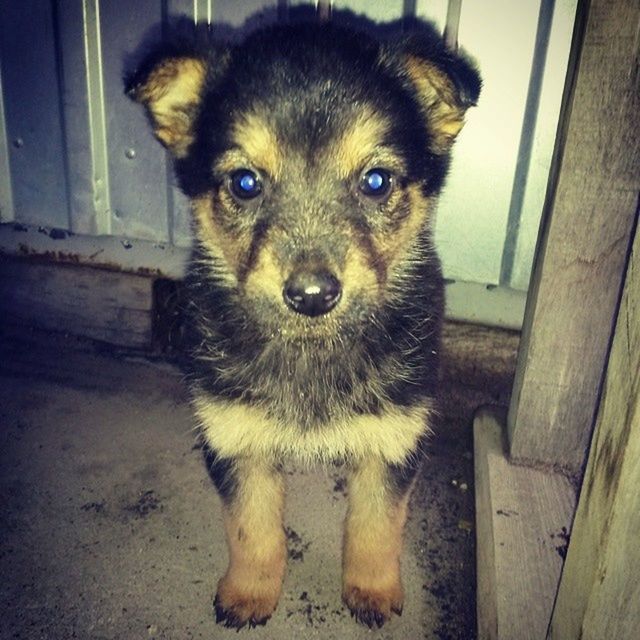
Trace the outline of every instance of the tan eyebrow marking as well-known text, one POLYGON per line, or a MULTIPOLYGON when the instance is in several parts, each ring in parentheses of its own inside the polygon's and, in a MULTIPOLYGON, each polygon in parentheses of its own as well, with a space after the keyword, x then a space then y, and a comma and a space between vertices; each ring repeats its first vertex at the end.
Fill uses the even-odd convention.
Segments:
MULTIPOLYGON (((275 133, 267 121, 255 112, 249 112, 241 115, 232 126, 231 137, 233 142, 254 168, 265 170, 272 178, 277 179, 281 173, 283 161, 281 145, 275 133)), ((230 153, 229 159, 232 157, 230 153)))
POLYGON ((331 155, 335 160, 340 176, 345 178, 362 169, 366 161, 371 157, 375 155, 389 129, 389 124, 386 118, 382 116, 371 108, 365 108, 354 121, 350 128, 338 139, 332 148, 331 155))

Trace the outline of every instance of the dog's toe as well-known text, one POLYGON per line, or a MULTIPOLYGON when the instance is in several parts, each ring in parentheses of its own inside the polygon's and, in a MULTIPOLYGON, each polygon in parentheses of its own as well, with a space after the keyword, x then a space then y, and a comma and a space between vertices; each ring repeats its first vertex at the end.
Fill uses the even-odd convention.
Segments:
POLYGON ((403 598, 401 587, 387 590, 369 590, 359 587, 352 586, 344 588, 343 599, 353 616, 358 622, 371 628, 380 628, 391 618, 392 612, 401 615, 403 598))
POLYGON ((233 599, 224 599, 217 593, 213 604, 216 623, 224 626, 228 628, 234 628, 239 630, 246 626, 253 628, 257 626, 264 626, 271 616, 275 608, 275 604, 256 597, 247 596, 243 597, 237 597, 233 599))

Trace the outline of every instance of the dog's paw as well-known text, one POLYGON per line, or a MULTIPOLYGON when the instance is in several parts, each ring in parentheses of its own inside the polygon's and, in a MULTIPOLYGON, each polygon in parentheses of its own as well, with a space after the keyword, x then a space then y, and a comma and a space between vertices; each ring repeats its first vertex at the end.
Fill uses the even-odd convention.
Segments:
POLYGON ((345 586, 343 593, 343 600, 349 609, 352 616, 360 623, 366 625, 370 628, 376 627, 380 628, 394 613, 401 616, 403 605, 402 586, 398 585, 390 589, 382 590, 365 589, 357 586, 345 586))
POLYGON ((226 627, 240 629, 246 626, 253 627, 266 624, 276 608, 279 595, 278 591, 251 592, 227 586, 221 583, 218 588, 218 592, 214 600, 214 606, 216 622, 226 627))

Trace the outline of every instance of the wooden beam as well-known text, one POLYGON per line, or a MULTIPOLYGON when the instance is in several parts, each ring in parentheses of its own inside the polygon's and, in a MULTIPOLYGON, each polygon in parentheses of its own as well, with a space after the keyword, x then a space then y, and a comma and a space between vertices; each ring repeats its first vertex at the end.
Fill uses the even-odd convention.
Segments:
POLYGON ((152 291, 153 279, 145 277, 85 267, 36 263, 0 256, 0 315, 2 321, 69 333, 127 347, 146 348, 151 347, 152 329, 152 291))
POLYGON ((553 616, 550 637, 555 640, 599 640, 603 638, 630 640, 637 638, 640 630, 640 493, 637 486, 640 475, 640 235, 636 230, 636 237, 627 272, 627 279, 618 316, 604 390, 564 571, 553 616))
POLYGON ((493 409, 477 412, 474 422, 477 553, 477 611, 479 640, 541 640, 545 638, 561 571, 575 503, 574 489, 563 475, 511 464, 506 456, 503 444, 505 440, 504 418, 493 409))
POLYGON ((640 186, 640 154, 637 32, 640 19, 640 4, 635 0, 592 0, 579 6, 573 58, 574 80, 569 80, 555 160, 556 179, 548 194, 544 221, 526 310, 522 342, 508 422, 510 452, 513 460, 551 466, 576 476, 583 466, 592 428, 634 220, 640 186))

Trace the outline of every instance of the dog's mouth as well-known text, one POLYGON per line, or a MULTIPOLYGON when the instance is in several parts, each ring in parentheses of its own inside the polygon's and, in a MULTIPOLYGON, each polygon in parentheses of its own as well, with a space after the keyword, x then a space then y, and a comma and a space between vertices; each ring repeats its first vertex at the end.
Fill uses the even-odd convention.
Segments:
POLYGON ((248 314, 260 328, 260 332, 269 340, 281 340, 288 343, 326 343, 327 347, 347 344, 358 339, 362 332, 372 321, 374 311, 369 300, 355 292, 345 290, 336 282, 329 280, 324 286, 317 284, 308 284, 299 291, 292 287, 284 287, 280 300, 269 297, 245 299, 243 305, 248 314))

